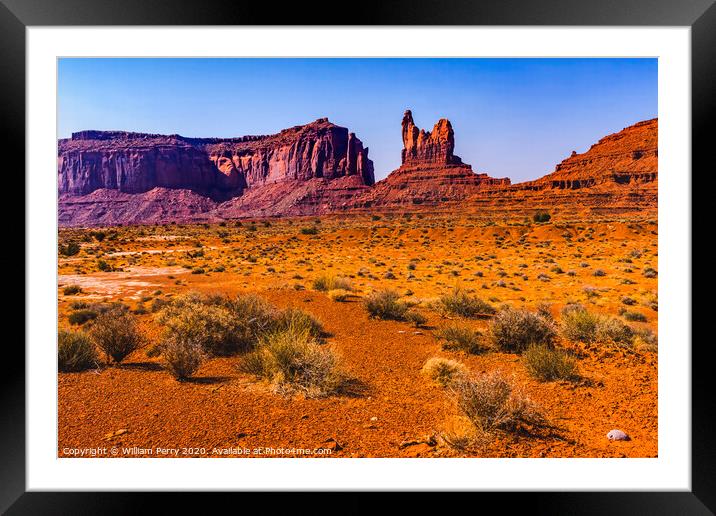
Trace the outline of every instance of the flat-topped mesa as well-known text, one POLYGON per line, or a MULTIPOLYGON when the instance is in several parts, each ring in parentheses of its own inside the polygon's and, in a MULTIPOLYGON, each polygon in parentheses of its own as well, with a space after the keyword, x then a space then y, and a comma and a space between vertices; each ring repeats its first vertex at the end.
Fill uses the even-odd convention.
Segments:
POLYGON ((350 176, 353 183, 364 185, 374 185, 373 163, 368 157, 368 150, 353 133, 322 118, 305 125, 292 127, 274 135, 231 138, 190 138, 177 135, 148 134, 119 131, 81 131, 73 134, 71 139, 61 139, 58 143, 58 172, 59 194, 86 195, 98 189, 108 189, 128 193, 143 193, 155 188, 188 189, 220 199, 235 197, 248 189, 271 183, 290 181, 304 181, 317 178, 330 180, 350 176))
POLYGON ((453 154, 454 148, 454 133, 450 121, 443 118, 436 123, 432 131, 427 132, 423 129, 419 129, 415 124, 410 110, 405 110, 402 122, 402 137, 404 147, 401 154, 402 165, 420 165, 424 164, 443 165, 462 165, 461 159, 453 154))

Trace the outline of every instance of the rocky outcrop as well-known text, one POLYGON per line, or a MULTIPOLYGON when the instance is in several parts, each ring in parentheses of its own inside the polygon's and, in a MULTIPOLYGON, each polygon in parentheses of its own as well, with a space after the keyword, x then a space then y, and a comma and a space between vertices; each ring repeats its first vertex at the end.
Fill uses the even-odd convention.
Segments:
POLYGON ((241 195, 247 190, 273 183, 299 181, 320 178, 329 180, 353 175, 359 183, 371 186, 374 182, 373 165, 361 141, 346 129, 335 125, 324 118, 307 125, 293 127, 271 136, 253 136, 225 139, 203 138, 188 138, 177 135, 163 135, 121 132, 84 131, 73 134, 71 139, 59 140, 58 153, 58 182, 60 195, 84 196, 98 189, 108 189, 131 194, 142 193, 157 188, 190 190, 217 200, 224 200, 241 195))
POLYGON ((486 189, 504 187, 510 185, 509 178, 494 178, 484 173, 475 173, 470 165, 464 164, 460 158, 454 154, 454 133, 450 120, 440 119, 429 133, 415 125, 411 110, 406 110, 402 122, 403 149, 401 153, 402 165, 359 197, 354 198, 351 204, 356 209, 412 209, 419 206, 435 206, 439 204, 462 201, 486 189))
POLYGON ((624 186, 640 186, 644 188, 656 187, 658 176, 658 119, 651 119, 634 124, 617 133, 606 136, 590 147, 588 151, 580 154, 573 151, 570 156, 557 165, 553 172, 537 180, 514 185, 516 190, 577 190, 586 188, 617 191, 624 186))

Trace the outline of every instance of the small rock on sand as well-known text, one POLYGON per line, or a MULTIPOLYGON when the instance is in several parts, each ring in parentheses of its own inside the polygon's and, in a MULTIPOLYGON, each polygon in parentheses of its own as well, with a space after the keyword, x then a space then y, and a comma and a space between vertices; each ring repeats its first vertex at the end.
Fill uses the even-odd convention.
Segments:
POLYGON ((631 439, 626 433, 621 430, 617 429, 613 429, 607 433, 607 438, 611 441, 627 441, 631 439))

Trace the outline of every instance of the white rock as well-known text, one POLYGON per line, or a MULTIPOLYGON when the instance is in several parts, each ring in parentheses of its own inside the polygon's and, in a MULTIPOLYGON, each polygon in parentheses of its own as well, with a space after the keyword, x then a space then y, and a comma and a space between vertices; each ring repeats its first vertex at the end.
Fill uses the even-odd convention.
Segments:
POLYGON ((613 429, 607 433, 607 438, 612 441, 623 441, 630 440, 629 436, 624 432, 621 430, 617 429, 613 429))

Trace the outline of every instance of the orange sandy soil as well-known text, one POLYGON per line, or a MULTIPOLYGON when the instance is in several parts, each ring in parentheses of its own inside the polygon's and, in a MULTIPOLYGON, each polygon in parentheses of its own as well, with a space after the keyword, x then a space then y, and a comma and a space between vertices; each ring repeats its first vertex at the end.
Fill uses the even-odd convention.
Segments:
MULTIPOLYGON (((617 316, 625 295, 638 302, 625 308, 645 314, 648 322, 628 324, 657 331, 657 279, 643 276, 644 268, 658 269, 656 220, 559 221, 542 225, 519 219, 495 224, 464 217, 359 217, 256 222, 256 231, 249 231, 249 224, 106 228, 103 242, 88 237, 90 230, 60 230, 60 242, 83 241, 80 254, 59 258, 59 327, 77 329, 66 320, 75 301, 120 300, 133 308, 189 291, 234 293, 254 291, 279 307, 298 306, 319 318, 330 335, 326 343, 336 351, 352 381, 352 393, 316 399, 279 396, 268 385, 236 370, 240 356, 208 359, 191 382, 177 382, 162 366, 161 358, 148 358, 141 348, 121 365, 83 372, 58 374, 58 456, 70 456, 69 448, 120 448, 120 456, 140 456, 137 451, 123 455, 121 448, 153 448, 179 448, 179 456, 218 456, 213 449, 245 449, 268 448, 326 449, 331 451, 309 456, 360 457, 655 457, 657 453, 657 353, 559 341, 559 345, 576 351, 582 381, 540 382, 529 377, 519 355, 491 352, 480 356, 442 350, 432 331, 452 322, 430 309, 428 303, 457 284, 499 307, 504 304, 533 309, 540 303, 549 303, 557 320, 565 302, 579 302, 596 312, 617 316), (454 450, 439 437, 442 430, 459 412, 444 390, 419 372, 426 360, 435 355, 460 361, 474 373, 502 370, 540 406, 552 426, 533 434, 497 434, 482 450, 454 450), (407 323, 369 319, 360 298, 374 288, 398 289, 429 321, 422 329, 407 323), (312 279, 323 274, 351 276, 355 293, 347 302, 336 302, 311 288, 312 279), (631 441, 609 442, 605 434, 616 427, 629 433, 631 441), (63 295, 62 287, 77 284, 84 289, 79 295, 63 295), (99 272, 96 266, 100 258, 119 271, 99 272), (316 225, 318 235, 305 235, 299 230, 316 225), (396 279, 384 278, 389 270, 396 279)), ((162 332, 152 313, 138 315, 151 346, 162 332)), ((483 330, 489 320, 459 321, 483 330)))

